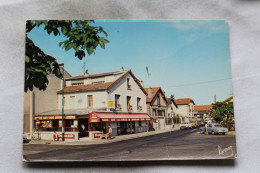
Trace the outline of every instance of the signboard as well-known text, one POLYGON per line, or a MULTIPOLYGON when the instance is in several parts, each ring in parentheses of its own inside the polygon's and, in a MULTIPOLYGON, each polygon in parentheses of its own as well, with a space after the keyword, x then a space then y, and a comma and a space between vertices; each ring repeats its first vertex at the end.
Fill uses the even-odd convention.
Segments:
POLYGON ((100 137, 102 133, 94 133, 94 138, 100 138, 100 137))
MULTIPOLYGON (((150 120, 150 118, 107 118, 103 119, 102 117, 102 121, 105 122, 109 122, 118 121, 116 122, 121 121, 141 121, 150 120)), ((93 120, 90 122, 95 122, 93 120)))
POLYGON ((113 100, 109 100, 108 103, 108 108, 114 108, 115 107, 114 102, 113 100))
MULTIPOLYGON (((75 139, 75 134, 64 134, 64 138, 67 139, 75 139)), ((58 139, 59 138, 62 138, 62 135, 61 134, 57 134, 58 139)))
MULTIPOLYGON (((38 116, 33 118, 35 119, 33 120, 45 120, 58 119, 62 119, 62 116, 38 116)), ((64 119, 76 119, 76 116, 68 115, 69 116, 64 116, 64 119)))

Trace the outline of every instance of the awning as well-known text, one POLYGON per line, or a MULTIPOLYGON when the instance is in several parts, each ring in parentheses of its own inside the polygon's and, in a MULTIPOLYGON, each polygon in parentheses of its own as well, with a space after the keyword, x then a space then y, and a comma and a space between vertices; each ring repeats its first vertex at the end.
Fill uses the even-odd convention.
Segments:
POLYGON ((143 113, 120 113, 102 112, 93 112, 89 114, 89 122, 104 122, 121 121, 144 121, 153 119, 147 114, 143 113))

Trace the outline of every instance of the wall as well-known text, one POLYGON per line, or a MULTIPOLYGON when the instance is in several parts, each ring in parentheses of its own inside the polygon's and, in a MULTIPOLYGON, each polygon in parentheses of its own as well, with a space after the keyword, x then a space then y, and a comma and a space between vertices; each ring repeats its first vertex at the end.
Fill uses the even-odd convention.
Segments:
POLYGON ((130 103, 133 107, 133 112, 146 113, 146 96, 144 92, 140 89, 139 85, 135 82, 133 77, 129 74, 128 74, 116 84, 109 89, 108 101, 109 100, 115 100, 115 96, 116 94, 120 95, 119 104, 121 104, 122 110, 120 111, 125 112, 127 112, 127 96, 131 96, 131 100, 130 103), (140 106, 142 106, 142 110, 137 110, 137 97, 141 98, 140 106), (131 78, 129 82, 131 86, 131 89, 127 89, 127 78, 131 78))

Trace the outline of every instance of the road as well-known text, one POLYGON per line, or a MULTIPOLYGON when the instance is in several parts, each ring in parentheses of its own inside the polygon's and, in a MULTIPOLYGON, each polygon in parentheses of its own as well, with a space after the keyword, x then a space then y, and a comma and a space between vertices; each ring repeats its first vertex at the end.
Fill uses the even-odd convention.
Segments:
POLYGON ((134 160, 172 160, 207 159, 211 159, 232 158, 236 156, 236 149, 235 136, 234 134, 218 135, 208 135, 200 134, 198 129, 190 129, 186 130, 181 130, 170 133, 170 132, 134 139, 106 144, 92 145, 58 145, 36 144, 24 144, 24 159, 32 161, 105 161, 134 160))

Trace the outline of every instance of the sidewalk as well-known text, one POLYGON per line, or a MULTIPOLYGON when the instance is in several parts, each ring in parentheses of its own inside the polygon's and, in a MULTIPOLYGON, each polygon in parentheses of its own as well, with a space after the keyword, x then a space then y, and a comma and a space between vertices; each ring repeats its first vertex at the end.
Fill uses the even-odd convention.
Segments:
MULTIPOLYGON (((169 132, 173 129, 169 128, 168 129, 164 129, 155 131, 152 131, 140 133, 132 134, 117 136, 112 136, 114 137, 110 140, 102 139, 96 139, 92 140, 89 138, 80 138, 80 140, 68 141, 61 141, 43 140, 33 140, 28 144, 40 144, 59 145, 93 145, 110 143, 127 140, 137 138, 149 136, 167 132, 169 132)), ((175 125, 174 131, 179 130, 179 125, 175 125)))

